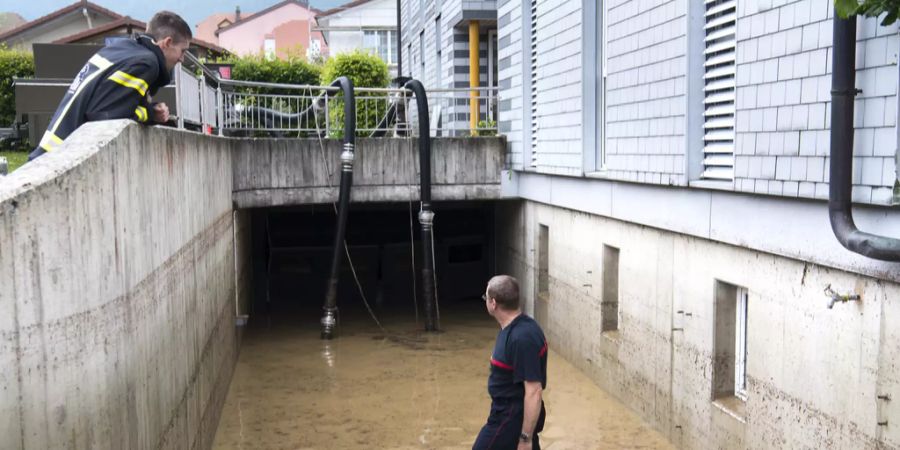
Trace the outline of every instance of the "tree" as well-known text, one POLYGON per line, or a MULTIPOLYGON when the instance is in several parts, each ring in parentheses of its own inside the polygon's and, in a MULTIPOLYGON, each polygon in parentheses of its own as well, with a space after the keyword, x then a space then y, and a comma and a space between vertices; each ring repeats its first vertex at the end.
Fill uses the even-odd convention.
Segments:
POLYGON ((857 0, 835 0, 835 10, 837 15, 842 18, 846 19, 854 15, 863 15, 867 17, 877 17, 885 15, 880 24, 884 26, 893 24, 900 16, 900 0, 865 0, 861 3, 857 0))

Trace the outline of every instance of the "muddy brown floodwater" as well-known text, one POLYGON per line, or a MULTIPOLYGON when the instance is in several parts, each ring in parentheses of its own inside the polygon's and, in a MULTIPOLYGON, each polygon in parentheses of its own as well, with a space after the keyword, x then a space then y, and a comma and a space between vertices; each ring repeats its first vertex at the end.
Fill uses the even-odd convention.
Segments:
MULTIPOLYGON (((444 332, 437 334, 418 333, 414 318, 380 317, 389 335, 385 336, 368 316, 345 318, 337 339, 330 341, 320 341, 316 317, 247 328, 213 448, 219 449, 469 449, 486 418, 490 403, 486 388, 490 354, 498 326, 483 310, 471 307, 466 311, 446 311, 441 319, 444 332)), ((545 403, 549 415, 540 441, 546 450, 579 449, 672 448, 668 441, 551 350, 545 403)))

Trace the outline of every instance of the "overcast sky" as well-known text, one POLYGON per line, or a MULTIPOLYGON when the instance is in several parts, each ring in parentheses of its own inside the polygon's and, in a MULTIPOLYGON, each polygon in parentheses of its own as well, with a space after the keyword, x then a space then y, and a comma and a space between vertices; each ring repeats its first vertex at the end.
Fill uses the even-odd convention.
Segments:
MULTIPOLYGON (((219 12, 233 11, 238 4, 244 12, 253 12, 261 10, 280 2, 281 0, 158 0, 151 1, 143 0, 89 0, 94 3, 123 15, 127 15, 142 21, 148 21, 156 11, 167 9, 179 14, 193 27, 199 22, 212 13, 219 12)), ((16 12, 29 21, 76 2, 76 0, 0 0, 0 12, 16 12)), ((346 3, 352 0, 310 0, 311 6, 324 10, 346 3)))

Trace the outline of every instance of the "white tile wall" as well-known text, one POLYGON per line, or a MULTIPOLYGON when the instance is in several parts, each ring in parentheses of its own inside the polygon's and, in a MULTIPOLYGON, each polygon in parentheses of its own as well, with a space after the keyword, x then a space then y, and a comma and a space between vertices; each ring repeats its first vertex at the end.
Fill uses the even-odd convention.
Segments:
MULTIPOLYGON (((685 14, 687 7, 685 0, 664 1, 617 1, 609 5, 607 17, 607 84, 606 167, 611 178, 660 184, 685 185, 684 169, 685 117, 685 73, 686 55, 685 14)), ((751 117, 741 117, 742 124, 748 127, 751 117)))
MULTIPOLYGON (((828 166, 826 157, 830 150, 830 112, 832 17, 831 0, 783 0, 771 2, 739 2, 738 35, 738 95, 737 99, 738 135, 736 154, 749 155, 735 162, 755 166, 755 160, 775 157, 775 176, 736 168, 737 186, 745 186, 741 179, 788 181, 800 181, 799 189, 794 190, 793 185, 767 186, 769 192, 781 190, 781 195, 827 199, 828 166)), ((892 184, 897 138, 896 126, 898 71, 897 67, 898 47, 897 26, 881 27, 872 19, 859 22, 857 53, 857 87, 863 90, 856 103, 854 200, 885 204, 891 199, 886 190, 892 184)))

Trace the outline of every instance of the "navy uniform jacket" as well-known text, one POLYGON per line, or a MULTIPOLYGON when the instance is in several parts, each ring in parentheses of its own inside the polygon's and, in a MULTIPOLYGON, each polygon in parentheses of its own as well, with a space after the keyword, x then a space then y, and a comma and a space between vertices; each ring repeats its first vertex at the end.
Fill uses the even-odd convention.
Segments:
POLYGON ((170 82, 171 77, 166 67, 163 53, 148 35, 139 35, 135 38, 121 39, 103 48, 89 60, 72 82, 63 98, 39 144, 31 154, 29 159, 33 159, 43 154, 54 150, 83 123, 90 121, 130 118, 141 123, 149 123, 153 109, 148 98, 170 82))
POLYGON ((490 372, 488 382, 488 390, 492 399, 510 399, 521 401, 525 395, 524 381, 541 381, 542 388, 546 388, 547 380, 547 357, 548 347, 544 334, 535 320, 523 313, 519 315, 506 327, 499 331, 491 358, 490 372))

